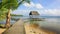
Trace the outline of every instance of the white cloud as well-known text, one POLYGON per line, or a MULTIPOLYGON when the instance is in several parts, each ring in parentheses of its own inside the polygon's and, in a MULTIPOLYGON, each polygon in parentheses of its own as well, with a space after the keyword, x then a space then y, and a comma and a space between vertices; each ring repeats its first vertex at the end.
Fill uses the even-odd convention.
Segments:
POLYGON ((24 6, 32 8, 30 7, 34 7, 40 9, 44 7, 39 3, 35 4, 32 2, 29 3, 31 4, 25 3, 23 4, 24 6))
POLYGON ((60 16, 60 10, 58 9, 46 9, 40 12, 40 13, 44 15, 53 16, 60 16))
POLYGON ((25 6, 30 7, 31 5, 27 3, 24 3, 25 6))
POLYGON ((33 7, 34 5, 34 3, 32 2, 29 3, 31 4, 27 3, 22 4, 27 7, 33 7))
POLYGON ((36 5, 32 2, 30 2, 31 6, 32 6, 36 5))
POLYGON ((39 9, 44 7, 40 4, 37 4, 35 5, 37 9, 38 7, 39 9))

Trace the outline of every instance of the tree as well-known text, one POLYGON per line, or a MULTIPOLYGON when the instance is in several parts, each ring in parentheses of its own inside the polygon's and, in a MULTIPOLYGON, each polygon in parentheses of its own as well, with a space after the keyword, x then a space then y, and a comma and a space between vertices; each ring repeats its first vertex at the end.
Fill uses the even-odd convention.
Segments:
MULTIPOLYGON (((5 10, 8 10, 4 8, 0 8, 0 21, 4 19, 5 19, 6 13, 7 11, 5 10)), ((2 7, 2 0, 0 0, 0 7, 2 7)))
POLYGON ((6 16, 7 14, 6 18, 6 22, 5 27, 8 28, 10 27, 10 17, 11 19, 10 14, 10 10, 14 10, 18 8, 19 6, 25 2, 30 3, 30 0, 2 0, 2 2, 0 2, 0 9, 3 9, 1 8, 5 9, 4 8, 7 9, 6 16))
POLYGON ((4 20, 6 17, 7 9, 3 8, 1 9, 0 10, 0 21, 4 20))

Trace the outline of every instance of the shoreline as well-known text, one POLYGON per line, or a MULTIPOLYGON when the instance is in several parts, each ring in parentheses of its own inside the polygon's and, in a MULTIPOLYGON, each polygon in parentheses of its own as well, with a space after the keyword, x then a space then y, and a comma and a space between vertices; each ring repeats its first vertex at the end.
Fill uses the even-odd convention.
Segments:
POLYGON ((7 29, 3 27, 6 25, 5 24, 0 24, 0 34, 1 34, 7 29))
POLYGON ((3 28, 5 29, 1 28, 0 29, 0 34, 1 34, 7 29, 3 28))
POLYGON ((38 27, 32 27, 32 26, 28 24, 24 24, 25 29, 26 33, 27 34, 58 34, 56 32, 43 29, 42 29, 38 27))
POLYGON ((6 26, 4 25, 6 24, 0 24, 0 34, 1 34, 7 29, 2 27, 6 26))

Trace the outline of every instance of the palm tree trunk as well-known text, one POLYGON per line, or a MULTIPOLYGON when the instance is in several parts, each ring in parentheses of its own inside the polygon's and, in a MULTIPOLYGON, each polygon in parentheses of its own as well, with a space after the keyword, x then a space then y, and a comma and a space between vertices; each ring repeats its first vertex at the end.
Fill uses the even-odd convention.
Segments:
POLYGON ((10 9, 8 9, 8 12, 6 18, 6 22, 5 27, 8 28, 10 27, 10 9))

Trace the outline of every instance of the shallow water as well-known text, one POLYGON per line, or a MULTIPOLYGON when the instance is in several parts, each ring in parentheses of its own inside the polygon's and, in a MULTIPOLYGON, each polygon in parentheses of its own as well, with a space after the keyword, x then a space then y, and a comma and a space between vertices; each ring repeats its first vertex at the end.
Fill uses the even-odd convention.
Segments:
POLYGON ((45 21, 38 21, 39 25, 44 28, 54 31, 58 32, 59 34, 60 32, 60 18, 48 18, 50 19, 45 19, 45 21))
POLYGON ((39 27, 46 29, 57 32, 57 34, 60 34, 60 18, 54 17, 56 18, 45 18, 41 17, 43 18, 37 18, 40 19, 44 19, 42 21, 36 20, 35 21, 33 20, 34 21, 30 20, 32 18, 28 19, 22 19, 26 21, 26 23, 37 23, 41 26, 39 27))

